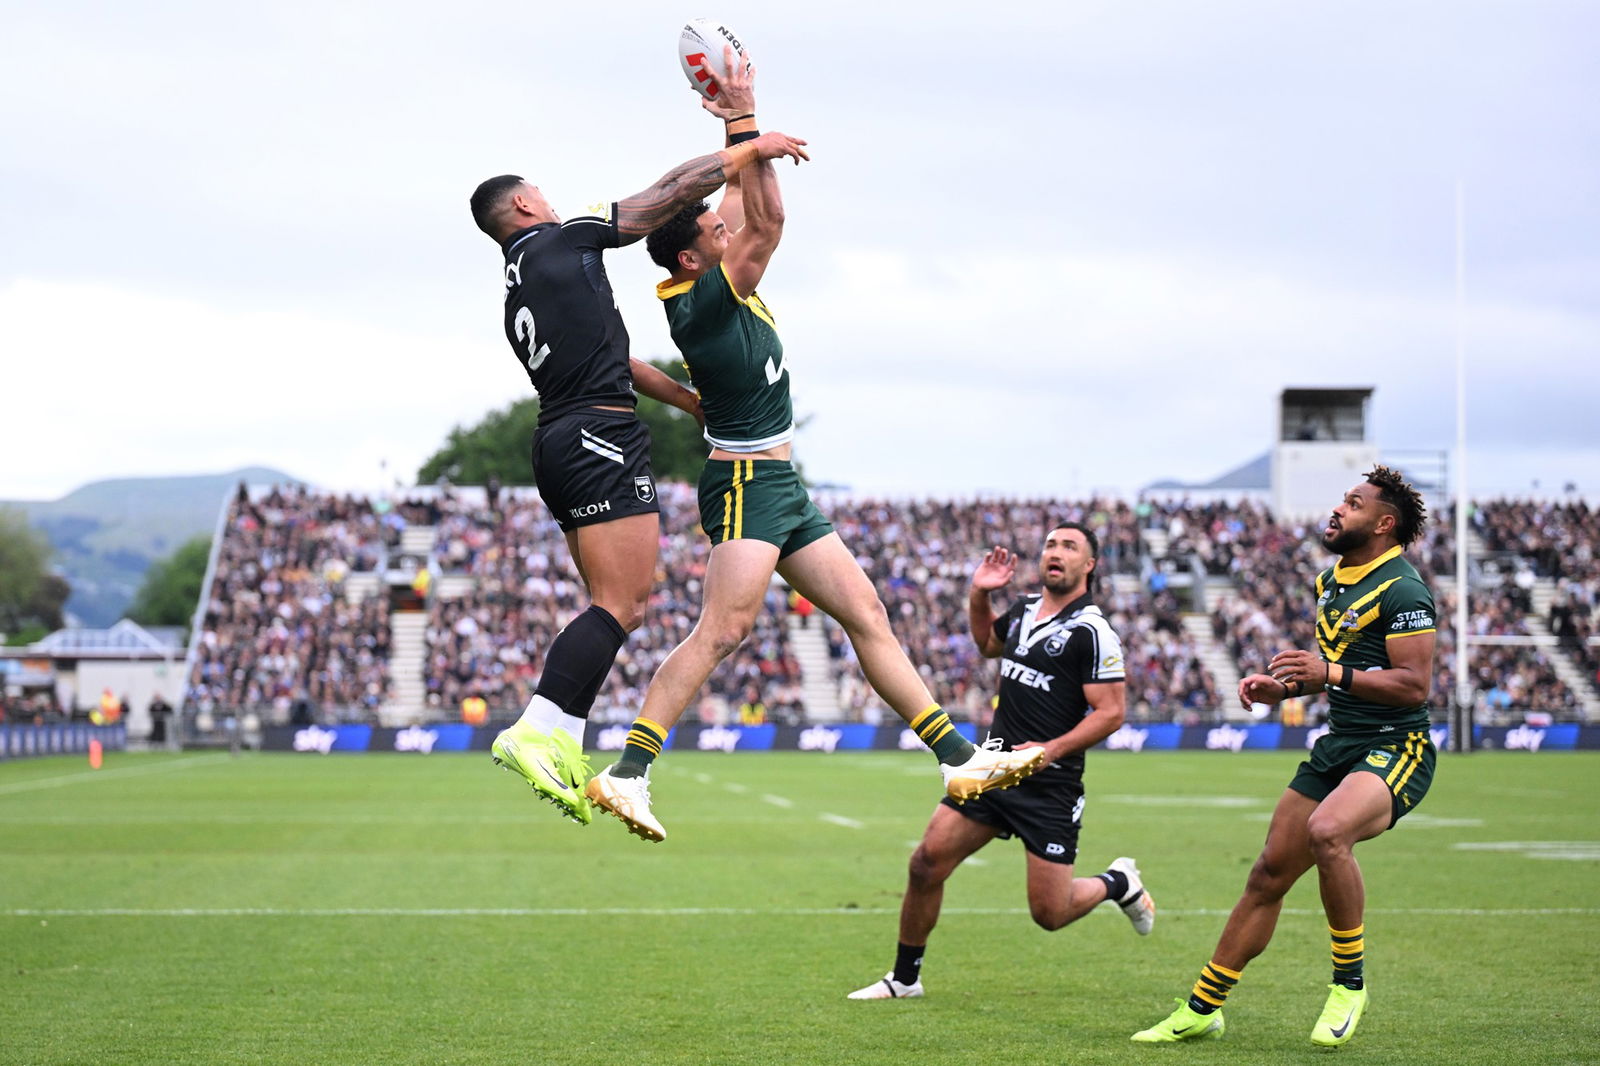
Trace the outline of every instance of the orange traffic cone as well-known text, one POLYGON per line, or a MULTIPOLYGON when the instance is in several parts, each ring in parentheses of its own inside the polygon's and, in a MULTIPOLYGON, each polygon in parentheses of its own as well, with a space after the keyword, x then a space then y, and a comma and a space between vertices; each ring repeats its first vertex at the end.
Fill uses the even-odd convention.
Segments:
POLYGON ((103 751, 101 742, 97 739, 93 739, 89 741, 88 752, 88 757, 90 768, 97 770, 101 768, 103 760, 103 751))

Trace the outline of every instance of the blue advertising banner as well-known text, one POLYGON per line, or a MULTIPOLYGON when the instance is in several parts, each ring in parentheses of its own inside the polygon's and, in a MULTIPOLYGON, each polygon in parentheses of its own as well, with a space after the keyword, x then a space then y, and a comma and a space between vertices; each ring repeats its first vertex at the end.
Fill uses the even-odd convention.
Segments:
MULTIPOLYGON (((857 723, 803 726, 724 726, 685 723, 668 734, 665 749, 720 752, 783 750, 818 752, 881 750, 927 751, 915 733, 898 721, 881 727, 857 723)), ((488 751, 498 727, 475 728, 458 722, 392 729, 355 725, 268 728, 263 735, 263 749, 315 753, 376 751, 418 753, 488 751)), ((1272 722, 1184 726, 1171 723, 1125 724, 1100 746, 1105 750, 1131 752, 1185 750, 1228 751, 1308 751, 1327 727, 1291 727, 1272 722)), ((108 748, 126 747, 126 728, 68 724, 49 726, 0 725, 0 758, 87 750, 88 738, 97 731, 108 748)), ((1565 723, 1546 726, 1476 727, 1474 745, 1485 750, 1538 751, 1600 750, 1600 727, 1565 723)), ((630 726, 617 723, 590 729, 585 744, 590 751, 621 752, 630 726)), ((1448 750, 1449 730, 1444 724, 1431 727, 1430 735, 1440 751, 1448 750)), ((957 723, 958 731, 976 743, 980 731, 971 723, 957 723)))
POLYGON ((18 723, 0 724, 0 759, 87 753, 91 740, 98 740, 106 751, 126 750, 127 733, 125 724, 95 726, 85 722, 57 722, 48 724, 18 723))

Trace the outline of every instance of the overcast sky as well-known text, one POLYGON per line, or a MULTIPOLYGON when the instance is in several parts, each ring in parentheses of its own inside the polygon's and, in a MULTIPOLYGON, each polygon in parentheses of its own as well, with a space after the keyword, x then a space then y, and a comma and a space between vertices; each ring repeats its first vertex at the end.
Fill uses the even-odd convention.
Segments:
MULTIPOLYGON (((1466 187, 1469 472, 1479 492, 1600 486, 1600 5, 1546 2, 1080 2, 895 5, 915 18, 836 0, 675 10, 656 3, 91 3, 0 3, 0 498, 50 499, 102 477, 209 472, 262 463, 329 487, 373 490, 413 473, 452 428, 531 392, 502 335, 500 254, 471 224, 466 197, 481 178, 510 171, 535 180, 562 214, 642 190, 673 164, 720 146, 721 128, 699 109, 676 64, 677 31, 689 15, 724 17, 755 54, 761 125, 809 139, 815 162, 781 170, 789 225, 760 291, 778 318, 803 428, 795 449, 811 477, 881 493, 1070 495, 1215 475, 1269 448, 1284 385, 1374 385, 1372 436, 1385 451, 1451 449, 1455 437, 1455 192, 1466 187)), ((637 356, 672 353, 642 242, 606 257, 637 356)))

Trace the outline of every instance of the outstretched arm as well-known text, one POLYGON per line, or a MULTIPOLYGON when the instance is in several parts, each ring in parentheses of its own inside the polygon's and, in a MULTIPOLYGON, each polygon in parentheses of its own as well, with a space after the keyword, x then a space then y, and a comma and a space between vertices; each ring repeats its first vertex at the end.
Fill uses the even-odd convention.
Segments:
MULTIPOLYGON (((721 264, 736 294, 742 299, 749 299, 759 284, 782 235, 784 213, 775 171, 770 161, 762 159, 727 183, 725 194, 717 213, 733 235, 721 264)), ((753 59, 747 52, 741 64, 731 47, 724 47, 725 67, 729 72, 716 99, 702 99, 702 107, 726 123, 730 149, 738 141, 756 137, 754 83, 755 69, 753 59)))
POLYGON ((760 159, 791 157, 797 162, 809 158, 804 149, 805 141, 777 132, 772 132, 722 151, 690 160, 674 168, 649 188, 618 202, 617 222, 622 246, 635 242, 662 225, 683 206, 704 198, 733 175, 760 159))

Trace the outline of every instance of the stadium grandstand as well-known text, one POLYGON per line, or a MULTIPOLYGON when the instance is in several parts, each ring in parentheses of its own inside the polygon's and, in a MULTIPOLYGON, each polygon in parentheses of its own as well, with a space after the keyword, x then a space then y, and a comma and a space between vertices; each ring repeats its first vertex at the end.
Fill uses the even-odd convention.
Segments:
MULTIPOLYGON (((586 599, 560 533, 533 491, 435 487, 370 498, 283 487, 240 488, 221 520, 187 657, 183 719, 187 736, 201 736, 227 718, 269 725, 363 723, 392 726, 461 720, 465 701, 482 699, 492 722, 514 719, 530 697, 551 638, 586 599)), ((1329 560, 1319 543, 1320 521, 1280 521, 1262 499, 879 499, 823 495, 823 506, 874 582, 911 657, 954 716, 985 725, 995 684, 994 665, 978 656, 967 633, 966 596, 971 567, 991 544, 1004 543, 1031 559, 1035 538, 1052 523, 1076 519, 1096 530, 1103 548, 1096 594, 1124 638, 1128 661, 1129 721, 1194 724, 1248 717, 1233 697, 1240 675, 1259 670, 1277 648, 1311 646, 1309 581, 1329 560)), ((1470 677, 1477 722, 1600 721, 1600 524, 1586 504, 1493 500, 1476 504, 1469 515, 1470 677)), ((872 696, 837 625, 792 603, 787 589, 775 582, 760 621, 746 644, 717 670, 689 715, 703 724, 736 723, 751 713, 779 723, 877 722, 893 716, 872 696)), ((658 665, 695 623, 709 546, 697 527, 693 486, 663 484, 661 562, 646 624, 627 643, 593 711, 596 722, 630 722, 658 665)), ((1458 644, 1454 626, 1455 546, 1450 507, 1435 507, 1435 518, 1409 555, 1435 587, 1441 623, 1434 705, 1442 710, 1454 696, 1458 644)), ((1326 711, 1319 697, 1281 711, 1314 725, 1326 711)), ((1016 587, 1033 580, 1025 562, 1016 587)))

